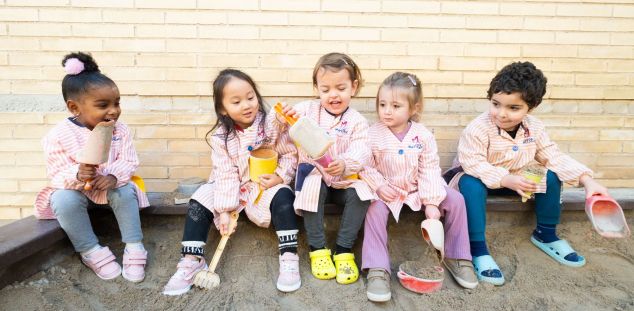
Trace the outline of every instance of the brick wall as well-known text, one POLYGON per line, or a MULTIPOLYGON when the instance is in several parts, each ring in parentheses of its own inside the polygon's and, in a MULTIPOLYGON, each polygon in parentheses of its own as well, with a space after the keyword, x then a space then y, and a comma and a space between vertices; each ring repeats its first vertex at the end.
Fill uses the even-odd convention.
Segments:
POLYGON ((531 60, 545 71, 550 83, 545 101, 535 112, 549 125, 551 134, 563 150, 596 170, 597 177, 609 187, 634 187, 634 4, 630 1, 462 1, 241 0, 223 1, 209 0, 0 0, 0 220, 29 216, 35 193, 46 184, 44 161, 39 140, 49 128, 67 116, 59 91, 63 72, 59 62, 67 51, 92 51, 103 71, 116 81, 123 95, 123 120, 131 125, 142 164, 138 172, 145 178, 150 191, 172 191, 180 179, 192 176, 207 177, 210 169, 209 149, 202 139, 213 121, 210 81, 219 70, 228 66, 241 68, 254 77, 270 104, 280 100, 294 102, 312 96, 311 67, 321 54, 332 51, 348 52, 361 66, 366 82, 354 106, 373 120, 373 98, 379 82, 394 70, 407 70, 421 76, 426 97, 424 123, 435 130, 444 167, 452 160, 460 131, 475 115, 486 109, 485 90, 496 71, 513 60, 531 60))

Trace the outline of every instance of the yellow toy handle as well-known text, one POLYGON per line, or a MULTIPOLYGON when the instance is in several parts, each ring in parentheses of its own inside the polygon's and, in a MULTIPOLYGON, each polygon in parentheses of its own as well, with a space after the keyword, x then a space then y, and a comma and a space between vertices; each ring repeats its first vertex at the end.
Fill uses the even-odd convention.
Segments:
POLYGON ((284 109, 279 101, 274 107, 274 110, 287 121, 290 126, 294 125, 297 122, 298 118, 289 116, 283 113, 282 109, 284 109))

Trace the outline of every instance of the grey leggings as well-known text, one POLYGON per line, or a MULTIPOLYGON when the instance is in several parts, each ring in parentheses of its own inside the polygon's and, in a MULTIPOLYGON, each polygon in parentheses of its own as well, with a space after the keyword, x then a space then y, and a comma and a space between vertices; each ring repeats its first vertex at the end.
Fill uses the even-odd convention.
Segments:
POLYGON ((303 212, 304 224, 309 245, 315 249, 320 249, 326 247, 326 241, 323 222, 324 206, 327 203, 332 203, 344 206, 336 241, 337 245, 347 248, 352 248, 357 237, 358 233, 364 222, 365 216, 371 201, 361 201, 354 188, 342 189, 335 189, 327 186, 322 181, 317 212, 303 212))

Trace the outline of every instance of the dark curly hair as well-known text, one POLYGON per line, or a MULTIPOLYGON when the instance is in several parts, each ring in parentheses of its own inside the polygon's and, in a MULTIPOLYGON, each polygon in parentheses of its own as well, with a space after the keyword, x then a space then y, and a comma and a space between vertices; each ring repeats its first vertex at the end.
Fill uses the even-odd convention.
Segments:
POLYGON ((521 99, 525 101, 528 105, 529 109, 533 109, 541 103, 542 99, 546 92, 547 79, 543 74, 541 70, 537 69, 535 65, 530 62, 515 62, 507 65, 499 71, 490 83, 490 86, 487 92, 487 98, 490 100, 494 94, 502 92, 508 94, 517 92, 521 94, 521 99))
POLYGON ((62 66, 64 66, 69 59, 76 58, 84 64, 84 70, 77 74, 67 74, 62 81, 62 92, 64 100, 66 101, 70 99, 76 100, 91 87, 100 86, 117 86, 112 79, 101 73, 97 64, 93 57, 89 53, 78 52, 67 54, 62 61, 62 66))

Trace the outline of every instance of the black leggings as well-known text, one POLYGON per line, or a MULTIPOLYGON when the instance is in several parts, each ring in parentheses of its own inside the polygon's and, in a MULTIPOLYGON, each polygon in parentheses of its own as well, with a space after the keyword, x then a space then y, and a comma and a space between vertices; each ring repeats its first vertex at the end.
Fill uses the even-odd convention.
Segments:
MULTIPOLYGON (((190 199, 186 219, 182 242, 187 242, 192 241, 207 242, 208 233, 213 222, 213 213, 197 201, 190 199)), ((294 198, 294 194, 289 188, 282 188, 274 196, 270 205, 272 223, 276 231, 287 230, 298 230, 296 215, 293 206, 294 198)), ((194 253, 189 251, 184 247, 183 253, 194 253)), ((194 255, 203 255, 195 253, 194 255)))

